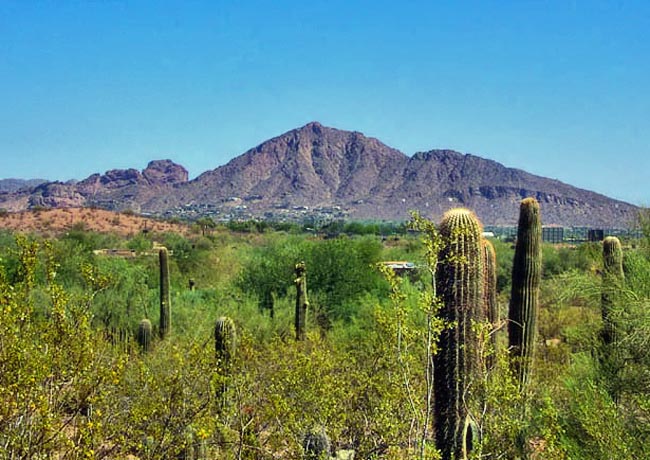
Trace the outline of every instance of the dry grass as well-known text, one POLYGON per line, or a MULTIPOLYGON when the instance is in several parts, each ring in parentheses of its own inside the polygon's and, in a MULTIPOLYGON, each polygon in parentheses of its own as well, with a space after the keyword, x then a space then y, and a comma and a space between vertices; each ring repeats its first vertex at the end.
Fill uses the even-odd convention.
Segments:
POLYGON ((46 236, 56 236, 77 227, 81 227, 87 230, 105 233, 114 233, 124 236, 132 236, 146 230, 156 233, 171 232, 186 234, 190 231, 186 224, 179 224, 111 211, 87 208, 66 208, 64 209, 54 209, 3 213, 0 217, 0 229, 42 234, 46 236))

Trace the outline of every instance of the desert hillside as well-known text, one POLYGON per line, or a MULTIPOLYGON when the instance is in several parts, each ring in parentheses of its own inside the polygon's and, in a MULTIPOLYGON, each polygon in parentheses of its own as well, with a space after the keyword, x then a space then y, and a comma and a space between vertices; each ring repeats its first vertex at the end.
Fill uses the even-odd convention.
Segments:
POLYGON ((24 232, 33 232, 49 236, 58 235, 75 228, 82 228, 86 230, 107 233, 111 232, 126 237, 146 231, 158 233, 163 232, 173 232, 181 234, 185 234, 189 231, 186 225, 157 220, 131 214, 91 208, 65 208, 61 209, 31 210, 12 213, 3 213, 0 217, 0 229, 5 229, 24 232))

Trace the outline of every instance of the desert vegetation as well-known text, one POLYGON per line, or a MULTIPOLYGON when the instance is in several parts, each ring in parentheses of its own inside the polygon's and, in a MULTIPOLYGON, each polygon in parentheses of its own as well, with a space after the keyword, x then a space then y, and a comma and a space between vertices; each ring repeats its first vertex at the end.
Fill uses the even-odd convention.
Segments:
MULTIPOLYGON (((544 213, 533 199, 522 201, 517 244, 482 238, 480 222, 470 210, 450 210, 438 226, 415 213, 408 225, 411 231, 383 238, 364 230, 332 237, 303 232, 299 226, 275 227, 251 223, 221 227, 203 220, 192 228, 136 227, 123 233, 98 232, 70 221, 66 232, 3 230, 0 234, 0 459, 110 459, 315 459, 319 458, 392 459, 639 459, 650 441, 650 248, 646 239, 624 241, 614 238, 567 248, 541 244, 539 230, 544 213), (381 261, 412 261, 416 268, 401 274, 381 261), (104 255, 95 249, 125 249, 104 255)), ((137 217, 122 213, 119 224, 137 217)))

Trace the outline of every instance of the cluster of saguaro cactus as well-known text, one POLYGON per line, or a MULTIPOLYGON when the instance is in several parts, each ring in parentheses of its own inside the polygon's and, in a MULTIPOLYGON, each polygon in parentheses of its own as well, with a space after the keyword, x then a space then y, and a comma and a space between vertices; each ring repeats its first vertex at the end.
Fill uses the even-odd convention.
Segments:
POLYGON ((167 249, 163 248, 159 250, 160 287, 160 315, 159 336, 163 339, 171 332, 171 304, 170 289, 169 272, 168 253, 167 249))
POLYGON ((522 387, 528 382, 534 355, 535 343, 537 335, 537 321, 539 314, 538 300, 542 266, 542 255, 541 251, 542 235, 540 208, 538 202, 533 198, 527 198, 521 201, 516 244, 512 272, 512 284, 508 326, 509 344, 513 358, 513 369, 522 387))
POLYGON ((147 319, 142 319, 139 324, 137 334, 137 340, 140 347, 143 353, 149 352, 151 345, 152 327, 151 322, 147 319))
POLYGON ((438 353, 434 356, 435 362, 434 376, 436 444, 442 453, 442 458, 446 460, 465 458, 472 448, 478 434, 474 432, 473 409, 473 385, 477 385, 480 375, 477 336, 474 324, 484 319, 483 277, 481 241, 482 228, 477 218, 471 211, 464 209, 452 209, 444 215, 439 229, 443 242, 436 279, 436 289, 443 303, 441 315, 451 325, 441 333, 438 353))
POLYGON ((603 325, 602 339, 605 346, 616 342, 616 328, 612 313, 615 301, 614 300, 615 294, 620 287, 624 277, 622 247, 619 239, 614 236, 608 236, 603 241, 603 270, 601 302, 603 325))
POLYGON ((296 340, 303 340, 305 336, 306 320, 307 311, 309 304, 307 294, 306 271, 306 267, 304 262, 300 262, 295 265, 295 278, 294 282, 297 292, 296 296, 295 317, 295 324, 296 340))

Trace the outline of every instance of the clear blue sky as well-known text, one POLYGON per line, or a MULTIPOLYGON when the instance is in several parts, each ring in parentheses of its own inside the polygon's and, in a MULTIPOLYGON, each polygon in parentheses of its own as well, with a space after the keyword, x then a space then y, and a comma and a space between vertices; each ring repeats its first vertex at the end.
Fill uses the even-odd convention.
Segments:
POLYGON ((426 149, 449 148, 477 155, 638 204, 650 205, 650 1, 350 1, 109 1, 54 1, 2 0, 0 12, 0 177, 78 179, 114 168, 144 168, 150 159, 170 158, 188 168, 191 177, 218 166, 271 137, 315 120, 332 127, 361 131, 409 154, 426 149))

